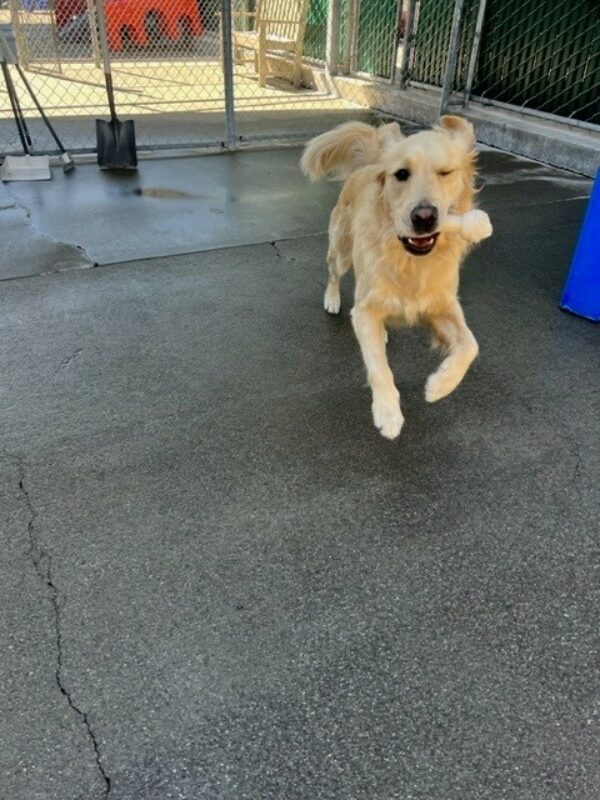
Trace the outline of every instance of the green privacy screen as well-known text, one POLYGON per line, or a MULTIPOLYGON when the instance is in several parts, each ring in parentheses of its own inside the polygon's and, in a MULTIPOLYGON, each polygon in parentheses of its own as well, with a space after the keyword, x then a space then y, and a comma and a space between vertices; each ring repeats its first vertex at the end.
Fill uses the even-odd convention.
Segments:
MULTIPOLYGON (((394 42, 396 38, 397 4, 396 0, 361 0, 359 6, 356 51, 356 70, 376 76, 389 78, 391 74, 394 42)), ((307 24, 304 49, 304 55, 321 60, 325 59, 327 13, 327 0, 311 0, 307 24)), ((342 0, 341 14, 340 49, 344 52, 346 35, 346 22, 348 14, 348 0, 342 0)))
MULTIPOLYGON (((493 100, 600 124, 600 0, 488 0, 485 15, 473 94, 493 100)), ((454 5, 453 0, 420 0, 417 6, 418 19, 412 80, 438 86, 442 84, 446 65, 454 5)), ((466 0, 454 87, 463 89, 467 70, 479 0, 466 0)))
MULTIPOLYGON (((488 0, 473 91, 473 95, 589 122, 600 123, 600 0, 488 0)), ((410 80, 436 86, 442 86, 445 72, 455 0, 420 0, 416 6, 417 24, 413 61, 410 72, 410 80)), ((382 78, 390 77, 396 37, 397 0, 361 0, 358 7, 358 16, 355 69, 382 78)), ((464 87, 479 4, 479 0, 465 0, 454 87, 459 90, 464 87)), ((325 58, 327 0, 311 0, 305 44, 305 55, 321 60, 325 58)), ((348 0, 342 0, 340 39, 341 52, 345 49, 348 0)))
POLYGON ((600 124, 600 0, 489 0, 482 35, 480 56, 473 91, 474 95, 600 124))

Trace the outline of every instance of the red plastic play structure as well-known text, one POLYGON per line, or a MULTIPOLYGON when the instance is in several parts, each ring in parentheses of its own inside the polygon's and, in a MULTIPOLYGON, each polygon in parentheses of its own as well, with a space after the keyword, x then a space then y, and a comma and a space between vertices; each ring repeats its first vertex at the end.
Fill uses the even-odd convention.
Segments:
MULTIPOLYGON (((187 40, 201 35, 203 30, 197 0, 105 0, 105 10, 108 42, 111 50, 119 52, 131 46, 143 48, 163 40, 176 42, 182 39, 187 40)), ((85 15, 87 11, 86 0, 55 0, 56 23, 59 31, 65 27, 73 18, 85 15)))

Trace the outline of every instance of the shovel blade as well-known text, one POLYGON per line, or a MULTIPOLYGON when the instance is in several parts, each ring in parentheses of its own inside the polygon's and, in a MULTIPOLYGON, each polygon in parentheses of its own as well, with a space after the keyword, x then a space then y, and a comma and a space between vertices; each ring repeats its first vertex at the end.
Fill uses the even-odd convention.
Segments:
POLYGON ((134 122, 130 120, 122 122, 116 119, 108 121, 96 119, 97 159, 99 166, 103 169, 137 169, 137 157, 134 122))

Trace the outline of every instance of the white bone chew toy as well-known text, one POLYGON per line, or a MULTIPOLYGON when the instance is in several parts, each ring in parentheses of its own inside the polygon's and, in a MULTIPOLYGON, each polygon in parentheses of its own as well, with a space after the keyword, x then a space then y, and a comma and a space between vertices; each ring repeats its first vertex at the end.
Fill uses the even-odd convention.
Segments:
POLYGON ((469 242, 478 242, 492 235, 493 229, 490 219, 487 213, 481 210, 477 209, 468 212, 462 215, 449 215, 441 226, 442 231, 448 232, 457 233, 464 239, 469 242))

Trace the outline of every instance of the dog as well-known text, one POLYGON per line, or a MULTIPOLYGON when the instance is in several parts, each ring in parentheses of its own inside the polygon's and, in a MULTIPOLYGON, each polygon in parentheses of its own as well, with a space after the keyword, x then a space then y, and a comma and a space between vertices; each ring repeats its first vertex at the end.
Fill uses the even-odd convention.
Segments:
POLYGON ((470 244, 454 230, 444 230, 445 221, 455 214, 487 215, 479 211, 472 212, 475 192, 476 160, 474 127, 461 117, 446 114, 433 129, 404 136, 395 122, 377 128, 361 122, 346 123, 309 141, 301 159, 301 169, 313 182, 330 176, 346 180, 330 218, 327 261, 329 278, 324 298, 325 310, 331 314, 340 313, 340 280, 352 266, 355 272, 355 303, 351 313, 353 327, 360 346, 372 394, 372 411, 375 427, 388 439, 398 438, 404 423, 399 394, 386 355, 388 324, 428 325, 434 342, 446 351, 446 357, 426 382, 425 397, 428 402, 438 401, 457 388, 478 353, 478 343, 467 325, 457 295, 459 283, 459 268, 470 244))

